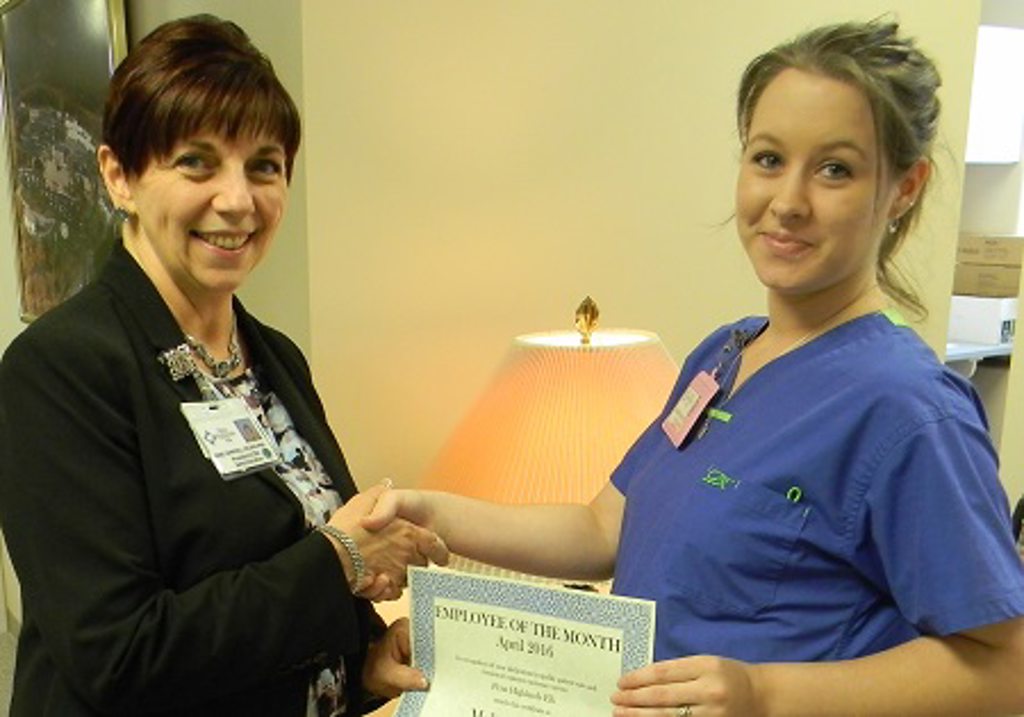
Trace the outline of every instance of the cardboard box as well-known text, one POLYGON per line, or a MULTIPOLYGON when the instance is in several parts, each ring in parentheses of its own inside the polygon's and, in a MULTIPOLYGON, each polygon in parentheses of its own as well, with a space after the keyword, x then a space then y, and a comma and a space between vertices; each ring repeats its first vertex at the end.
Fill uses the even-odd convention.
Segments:
POLYGON ((1021 267, 1024 254, 1024 237, 1012 235, 984 235, 962 234, 959 239, 957 250, 957 263, 1010 266, 1021 267))
POLYGON ((985 344, 996 344, 1009 343, 1013 341, 1018 310, 1018 298, 999 298, 964 296, 952 296, 948 337, 950 341, 985 344))
POLYGON ((978 264, 958 263, 955 267, 953 289, 953 294, 987 297, 1017 297, 1020 289, 1021 267, 1008 266, 991 264, 978 264))

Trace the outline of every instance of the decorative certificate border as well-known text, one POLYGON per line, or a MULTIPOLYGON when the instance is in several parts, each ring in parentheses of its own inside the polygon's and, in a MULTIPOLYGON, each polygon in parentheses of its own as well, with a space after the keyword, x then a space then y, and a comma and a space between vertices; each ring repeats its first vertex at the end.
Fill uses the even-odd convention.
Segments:
MULTIPOLYGON (((621 630, 623 634, 621 673, 637 669, 652 662, 655 621, 655 605, 651 601, 501 578, 487 577, 445 569, 411 567, 409 577, 411 601, 410 612, 413 662, 432 682, 435 674, 434 634, 435 602, 439 599, 456 600, 484 607, 490 606, 512 610, 531 616, 576 622, 583 628, 597 626, 621 630)), ((429 692, 406 692, 394 717, 414 717, 420 714, 429 692)))

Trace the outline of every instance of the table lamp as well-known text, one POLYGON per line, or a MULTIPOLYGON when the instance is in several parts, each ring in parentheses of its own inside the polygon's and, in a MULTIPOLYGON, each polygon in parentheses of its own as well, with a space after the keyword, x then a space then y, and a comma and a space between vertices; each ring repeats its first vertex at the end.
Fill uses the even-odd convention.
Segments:
MULTIPOLYGON (((679 370, 656 334, 646 331, 619 329, 597 330, 598 309, 588 296, 577 310, 576 331, 552 331, 518 336, 486 389, 458 425, 420 481, 423 488, 448 491, 502 503, 587 503, 603 488, 613 470, 638 436, 660 413, 679 370)), ((458 558, 453 567, 500 573, 458 558)))

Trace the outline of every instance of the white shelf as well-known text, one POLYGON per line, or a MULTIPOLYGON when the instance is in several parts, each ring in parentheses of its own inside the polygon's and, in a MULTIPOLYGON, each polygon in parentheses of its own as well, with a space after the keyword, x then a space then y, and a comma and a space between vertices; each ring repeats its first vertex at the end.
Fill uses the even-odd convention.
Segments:
POLYGON ((993 358, 1009 357, 1012 352, 1013 343, 993 344, 983 344, 960 342, 947 342, 945 364, 968 379, 973 378, 977 370, 978 363, 983 360, 993 358))
POLYGON ((947 342, 946 347, 946 355, 945 359, 947 363, 955 361, 977 361, 989 358, 1011 356, 1013 343, 993 344, 983 344, 960 342, 947 342))

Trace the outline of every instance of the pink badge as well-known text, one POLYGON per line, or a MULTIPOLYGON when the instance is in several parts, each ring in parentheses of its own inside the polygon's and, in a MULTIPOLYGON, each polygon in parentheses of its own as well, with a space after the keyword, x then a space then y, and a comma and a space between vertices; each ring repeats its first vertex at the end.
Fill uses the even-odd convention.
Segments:
POLYGON ((663 430, 676 448, 680 447, 684 440, 706 408, 716 395, 720 387, 716 380, 704 370, 697 374, 683 393, 676 405, 662 423, 663 430))

